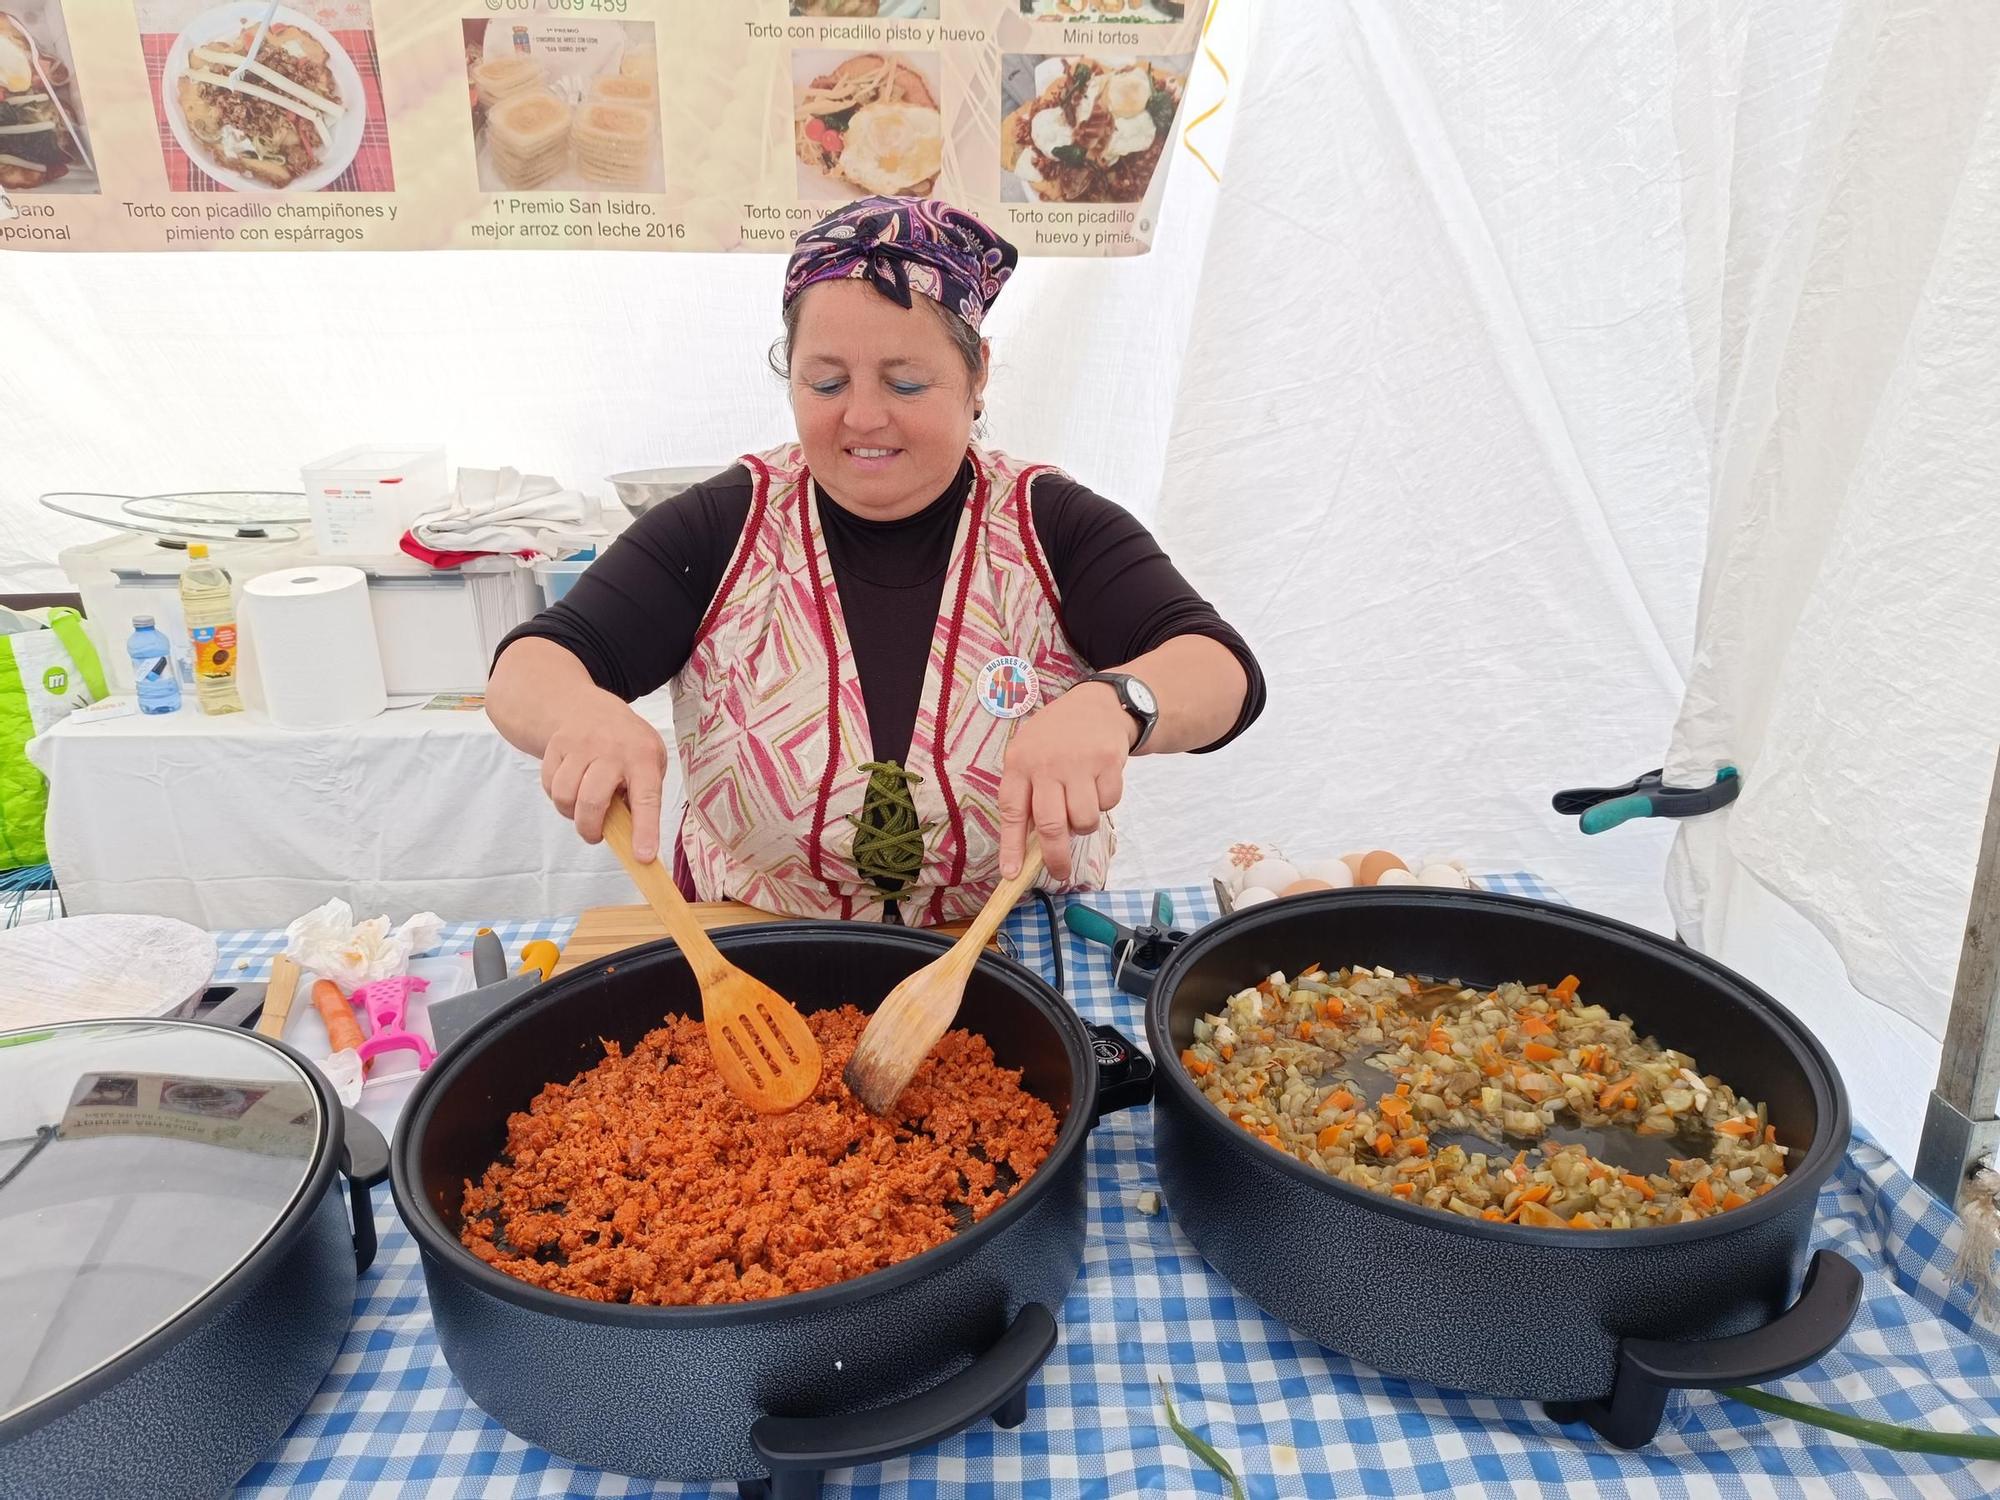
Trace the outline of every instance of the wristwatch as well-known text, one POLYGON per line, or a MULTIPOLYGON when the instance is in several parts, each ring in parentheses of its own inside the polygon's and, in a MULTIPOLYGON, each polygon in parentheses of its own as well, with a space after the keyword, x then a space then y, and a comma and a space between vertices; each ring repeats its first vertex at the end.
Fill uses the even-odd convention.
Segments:
POLYGON ((1139 726, 1139 733, 1131 752, 1136 753, 1145 746, 1155 729, 1158 719, 1157 701, 1151 689, 1140 679, 1129 674, 1113 672, 1100 672, 1086 676, 1081 682, 1101 682, 1111 686, 1116 693, 1122 706, 1139 726))

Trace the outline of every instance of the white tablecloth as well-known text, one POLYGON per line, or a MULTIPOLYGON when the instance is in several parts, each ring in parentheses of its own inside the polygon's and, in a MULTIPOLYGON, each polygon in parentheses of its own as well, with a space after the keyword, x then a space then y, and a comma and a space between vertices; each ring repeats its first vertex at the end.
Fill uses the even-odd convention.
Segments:
MULTIPOLYGON (((358 916, 431 910, 448 920, 491 921, 638 901, 636 893, 608 850, 585 845, 545 800, 536 763, 503 741, 481 712, 397 708, 362 724, 305 732, 280 729, 251 712, 210 719, 186 708, 175 715, 60 724, 30 745, 30 755, 52 782, 47 831, 51 862, 70 913, 139 912, 175 916, 209 929, 280 926, 335 895, 349 901, 358 916)), ((668 700, 662 694, 637 705, 664 733, 671 720, 668 700)), ((669 826, 677 816, 678 776, 669 773, 669 826)))

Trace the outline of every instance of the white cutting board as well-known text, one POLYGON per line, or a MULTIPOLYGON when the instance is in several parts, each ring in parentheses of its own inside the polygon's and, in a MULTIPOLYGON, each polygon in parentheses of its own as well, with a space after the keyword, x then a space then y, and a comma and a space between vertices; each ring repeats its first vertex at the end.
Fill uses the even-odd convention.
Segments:
POLYGON ((218 952, 211 934, 177 919, 142 915, 94 914, 29 924, 0 932, 0 1030, 66 1021, 169 1016, 193 1005, 212 980, 218 952))

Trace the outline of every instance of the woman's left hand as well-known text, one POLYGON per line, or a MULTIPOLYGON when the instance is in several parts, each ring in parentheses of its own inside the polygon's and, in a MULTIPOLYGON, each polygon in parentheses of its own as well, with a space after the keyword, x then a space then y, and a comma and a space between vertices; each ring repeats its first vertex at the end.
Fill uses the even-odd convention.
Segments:
POLYGON ((1003 880, 1020 871, 1028 828, 1032 825, 1040 839, 1045 863, 1051 876, 1066 883, 1072 876, 1071 838, 1097 830, 1103 813, 1115 807, 1122 797, 1124 769, 1138 728, 1108 683, 1081 683, 1020 723, 1005 753, 998 803, 1001 814, 1000 866, 1003 880))

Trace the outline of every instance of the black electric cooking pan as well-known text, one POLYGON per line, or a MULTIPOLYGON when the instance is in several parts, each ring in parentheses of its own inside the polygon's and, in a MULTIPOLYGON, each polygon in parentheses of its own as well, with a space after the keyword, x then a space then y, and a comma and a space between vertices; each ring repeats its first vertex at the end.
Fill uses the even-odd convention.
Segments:
MULTIPOLYGON (((472 1399, 509 1430, 563 1457, 617 1472, 662 1479, 737 1479, 744 1495, 816 1495, 822 1471, 873 1462, 926 1447, 989 1416, 1011 1426, 1026 1416, 1026 1387, 1056 1341, 1055 1316, 1081 1266, 1085 1233, 1085 1143, 1100 1114, 1147 1098, 1151 1086, 1144 1058, 1106 1028, 1089 1028, 1039 976, 997 955, 980 959, 956 1023, 981 1035, 1062 1120, 1052 1155, 1004 1206, 924 1255, 846 1283, 770 1300, 703 1308, 599 1304, 535 1288, 485 1265, 458 1241, 463 1183, 478 1178, 504 1147, 506 1120, 551 1080, 565 1081, 602 1059, 604 1038, 632 1045, 671 1012, 699 1013, 699 992, 678 948, 662 941, 571 972, 524 995, 440 1057, 406 1103, 391 1154, 395 1203, 419 1245, 438 1338, 449 1365, 472 1399)), ((949 946, 939 935, 868 924, 781 923, 715 933, 724 954, 808 1012, 849 1003, 870 1010, 900 981, 949 946)))
POLYGON ((1179 947, 1164 964, 1148 1006, 1148 1042, 1159 1060, 1154 1112, 1159 1178, 1175 1219, 1211 1266, 1275 1317, 1327 1346, 1381 1370, 1452 1388, 1544 1401, 1558 1420, 1586 1420, 1622 1447, 1651 1440, 1672 1387, 1716 1388, 1776 1378, 1814 1361, 1841 1338, 1859 1302, 1860 1273, 1830 1250, 1806 1260, 1818 1190, 1843 1156, 1850 1129, 1847 1097, 1829 1056, 1799 1021, 1762 991, 1701 954, 1631 926, 1570 908, 1490 893, 1397 888, 1324 892, 1263 904, 1218 920, 1179 947), (1192 1041, 1194 1021, 1276 970, 1292 975, 1313 964, 1375 966, 1486 986, 1581 976, 1587 995, 1768 1106, 1781 1143, 1793 1149, 1783 1184, 1745 1207, 1695 1223, 1624 1231, 1543 1229, 1474 1220, 1400 1201, 1335 1180, 1230 1123, 1174 1060, 1192 1041))

